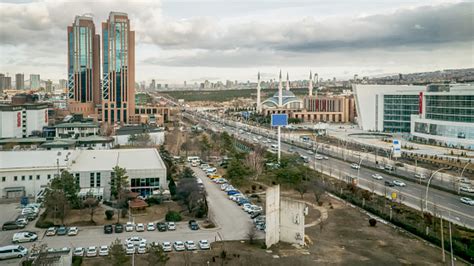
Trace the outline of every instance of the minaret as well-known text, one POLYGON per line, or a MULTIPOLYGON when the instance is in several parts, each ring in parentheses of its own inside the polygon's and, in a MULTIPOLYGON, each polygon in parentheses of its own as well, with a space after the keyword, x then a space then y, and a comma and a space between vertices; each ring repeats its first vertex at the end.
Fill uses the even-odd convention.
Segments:
POLYGON ((287 71, 287 76, 286 87, 286 91, 289 91, 290 89, 289 75, 287 71))
POLYGON ((260 113, 261 113, 262 109, 261 111, 261 94, 260 89, 261 91, 260 82, 260 72, 258 72, 257 90, 257 112, 260 113))
POLYGON ((278 94, 278 107, 282 107, 283 103, 282 88, 282 78, 281 69, 280 72, 279 77, 278 94))
POLYGON ((312 96, 313 92, 313 84, 312 75, 312 71, 310 71, 309 82, 308 88, 309 92, 308 95, 311 96, 312 96))

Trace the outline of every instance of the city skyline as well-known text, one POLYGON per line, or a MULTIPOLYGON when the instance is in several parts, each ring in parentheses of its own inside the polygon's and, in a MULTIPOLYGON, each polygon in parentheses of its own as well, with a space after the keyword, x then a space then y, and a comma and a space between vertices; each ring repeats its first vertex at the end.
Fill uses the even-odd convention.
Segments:
POLYGON ((131 19, 131 27, 137 32, 136 45, 136 80, 149 82, 154 79, 163 83, 179 84, 186 80, 191 84, 195 82, 223 80, 256 81, 256 74, 259 70, 263 79, 276 79, 280 68, 289 72, 292 79, 306 79, 310 69, 324 79, 335 77, 339 79, 350 78, 355 74, 362 76, 429 71, 452 68, 466 68, 474 66, 471 58, 464 55, 472 54, 474 27, 470 21, 472 14, 471 2, 457 1, 399 1, 387 3, 363 2, 356 4, 344 0, 335 5, 326 1, 287 3, 280 1, 229 3, 214 1, 154 2, 147 1, 120 3, 121 10, 109 8, 110 1, 83 4, 68 1, 60 3, 49 1, 11 3, 12 1, 1 1, 0 51, 0 73, 38 73, 54 80, 67 79, 67 39, 64 32, 71 20, 71 15, 93 14, 96 26, 107 19, 108 11, 126 11, 131 19))

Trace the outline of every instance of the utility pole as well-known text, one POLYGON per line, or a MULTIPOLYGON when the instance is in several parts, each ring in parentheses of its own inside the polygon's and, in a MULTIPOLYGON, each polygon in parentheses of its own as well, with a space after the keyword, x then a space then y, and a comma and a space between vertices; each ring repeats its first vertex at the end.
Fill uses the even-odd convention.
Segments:
POLYGON ((445 260, 445 256, 444 241, 444 234, 443 219, 441 215, 440 217, 440 221, 441 237, 441 241, 442 257, 442 261, 444 264, 445 260))

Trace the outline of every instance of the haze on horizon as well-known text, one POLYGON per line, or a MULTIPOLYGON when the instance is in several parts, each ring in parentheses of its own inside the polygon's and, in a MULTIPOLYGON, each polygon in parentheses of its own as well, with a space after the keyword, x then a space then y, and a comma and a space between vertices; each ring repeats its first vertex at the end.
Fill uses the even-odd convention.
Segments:
POLYGON ((261 71, 263 79, 277 78, 279 69, 290 73, 290 79, 306 79, 310 70, 324 78, 350 78, 356 73, 360 76, 370 76, 393 73, 407 73, 438 70, 452 68, 469 68, 474 66, 474 1, 424 0, 356 1, 344 0, 335 2, 330 0, 260 1, 243 0, 239 1, 196 0, 178 1, 165 0, 159 1, 142 0, 136 1, 62 1, 46 0, 30 1, 26 0, 10 1, 0 0, 0 73, 9 73, 11 77, 16 73, 40 73, 41 77, 55 80, 67 78, 66 57, 67 52, 66 29, 74 20, 74 16, 88 13, 93 14, 97 33, 101 34, 101 22, 105 21, 110 11, 128 12, 132 27, 136 32, 136 81, 155 79, 163 83, 200 82, 204 80, 255 80, 257 71, 261 71))

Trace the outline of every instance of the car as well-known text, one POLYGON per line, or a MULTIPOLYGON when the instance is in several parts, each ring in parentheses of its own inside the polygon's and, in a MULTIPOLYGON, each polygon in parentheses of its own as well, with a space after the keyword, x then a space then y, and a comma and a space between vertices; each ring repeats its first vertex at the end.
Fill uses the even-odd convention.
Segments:
POLYGON ((81 247, 76 247, 73 252, 73 256, 82 256, 80 257, 84 256, 85 252, 85 249, 81 247))
POLYGON ((23 217, 18 217, 15 221, 15 222, 17 225, 25 227, 28 224, 29 220, 27 218, 23 217))
POLYGON ((78 233, 78 228, 76 227, 70 227, 68 230, 68 231, 67 235, 70 236, 76 236, 78 233))
POLYGON ((198 244, 200 249, 202 250, 206 250, 210 249, 210 245, 208 241, 206 240, 199 240, 198 244))
POLYGON ((190 251, 191 250, 196 250, 197 248, 194 242, 195 241, 189 240, 187 241, 185 241, 185 246, 186 250, 190 251))
POLYGON ((166 242, 166 241, 161 244, 161 245, 164 252, 168 252, 172 251, 172 246, 170 242, 166 242))
POLYGON ((177 251, 184 251, 185 249, 184 243, 181 241, 175 241, 173 245, 174 249, 177 251))
POLYGON ((60 226, 57 230, 56 235, 66 235, 67 233, 67 228, 63 226, 60 226))
POLYGON ((141 232, 145 231, 145 227, 143 223, 138 223, 135 228, 136 233, 137 232, 141 232))
POLYGON ((109 254, 109 250, 108 246, 103 245, 105 246, 100 246, 99 251, 99 256, 108 256, 109 254))
POLYGON ((130 244, 126 244, 126 249, 125 247, 126 253, 127 255, 131 255, 135 253, 135 248, 134 244, 128 243, 130 244))
POLYGON ((398 180, 393 180, 393 184, 397 186, 404 187, 407 185, 403 182, 398 180))
POLYGON ((461 191, 470 193, 474 193, 474 189, 473 187, 465 186, 460 186, 459 189, 461 191))
POLYGON ((167 225, 167 229, 171 231, 176 230, 176 224, 173 222, 168 222, 167 225))
POLYGON ((251 219, 255 219, 255 218, 260 216, 262 213, 263 212, 253 212, 250 216, 251 219))
POLYGON ((192 230, 198 230, 199 228, 199 226, 195 220, 191 220, 187 223, 189 224, 189 228, 192 230))
POLYGON ((16 221, 8 221, 10 222, 5 222, 2 226, 2 230, 13 230, 17 229, 22 228, 21 225, 16 223, 16 221))
POLYGON ((201 164, 200 167, 202 170, 206 169, 210 167, 209 164, 201 164))
POLYGON ((119 223, 114 225, 114 229, 115 233, 122 233, 124 230, 124 226, 121 224, 119 223))
POLYGON ((418 179, 426 179, 426 176, 423 174, 415 174, 414 177, 418 179))
POLYGON ((12 238, 12 243, 17 244, 17 243, 26 242, 32 242, 37 240, 38 238, 37 234, 32 232, 27 232, 19 232, 14 234, 12 238))
POLYGON ((97 256, 97 248, 95 246, 91 246, 87 248, 86 255, 88 257, 93 257, 97 256))
POLYGON ((225 190, 228 186, 232 186, 231 185, 227 183, 223 183, 225 184, 222 184, 220 188, 222 189, 220 190, 225 190))
POLYGON ((319 155, 315 155, 315 159, 318 160, 323 160, 323 156, 319 155))
POLYGON ((323 156, 324 161, 325 160, 329 160, 330 159, 326 156, 323 156))
POLYGON ((264 223, 259 223, 261 224, 256 224, 256 229, 259 230, 264 231, 266 228, 266 224, 264 223))
POLYGON ((235 188, 231 185, 229 186, 228 186, 223 190, 226 192, 233 190, 235 190, 235 188))
POLYGON ((49 228, 48 228, 46 232, 46 236, 55 236, 57 231, 56 227, 51 227, 49 228))
POLYGON ((263 216, 259 216, 253 220, 256 225, 260 224, 264 224, 266 221, 266 217, 262 215, 263 216))
POLYGON ((354 163, 352 163, 351 166, 351 168, 356 169, 360 169, 360 166, 358 164, 354 163))
POLYGON ((147 226, 147 231, 154 231, 156 229, 154 223, 148 223, 147 226))
POLYGON ((112 234, 113 232, 113 226, 111 225, 104 225, 104 233, 107 234, 112 234))
POLYGON ((228 192, 227 190, 227 195, 232 195, 241 194, 241 192, 237 190, 229 190, 228 192))
POLYGON ((125 231, 128 232, 132 232, 134 230, 135 226, 132 222, 127 222, 125 226, 125 231))
POLYGON ((130 237, 125 240, 126 244, 134 244, 132 245, 137 246, 141 243, 145 243, 148 241, 145 239, 140 237, 134 236, 135 237, 130 237))
POLYGON ((460 200, 463 203, 469 205, 474 206, 474 200, 470 198, 466 197, 461 197, 460 200))
POLYGON ((158 231, 162 232, 167 231, 167 227, 166 223, 162 222, 158 222, 157 225, 157 227, 158 231))
POLYGON ((249 203, 251 202, 247 199, 245 198, 241 198, 237 201, 236 201, 239 206, 243 205, 244 204, 249 203))
POLYGON ((246 203, 242 205, 242 209, 246 212, 248 212, 248 209, 253 205, 249 203, 246 203))
POLYGON ((145 254, 147 251, 146 243, 140 243, 137 249, 137 253, 140 254, 145 254))
POLYGON ((263 210, 263 208, 259 206, 253 205, 252 207, 251 205, 249 212, 247 213, 252 214, 256 212, 262 212, 263 210))
POLYGON ((390 181, 386 181, 385 180, 384 185, 390 187, 394 187, 394 184, 390 181))
POLYGON ((309 150, 306 152, 310 155, 313 155, 315 153, 311 150, 309 150))
POLYGON ((381 175, 376 173, 377 174, 372 174, 372 178, 379 180, 382 180, 383 178, 381 175))

